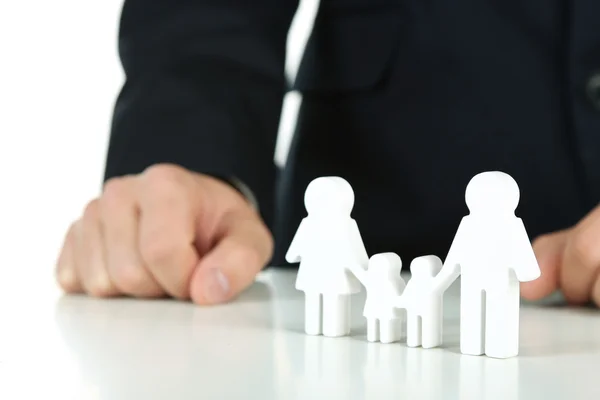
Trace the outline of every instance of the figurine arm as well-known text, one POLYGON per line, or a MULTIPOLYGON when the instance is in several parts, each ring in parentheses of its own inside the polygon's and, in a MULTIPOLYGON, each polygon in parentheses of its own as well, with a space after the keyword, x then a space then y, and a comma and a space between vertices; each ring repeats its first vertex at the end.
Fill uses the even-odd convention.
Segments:
POLYGON ((460 224, 445 261, 441 270, 436 276, 433 281, 432 291, 437 294, 443 294, 448 288, 460 275, 460 257, 467 228, 467 223, 464 217, 460 224))
POLYGON ((357 224, 356 221, 352 220, 351 229, 351 241, 352 249, 354 252, 354 256, 350 264, 350 270, 363 285, 366 286, 367 275, 366 270, 368 268, 369 258, 357 224))
POLYGON ((518 226, 515 233, 512 237, 515 249, 511 252, 514 256, 512 264, 517 278, 520 282, 534 281, 541 276, 541 271, 522 220, 518 218, 518 226))
POLYGON ((300 262, 301 258, 302 248, 302 242, 304 241, 306 222, 305 224, 306 219, 303 219, 300 224, 294 237, 286 254, 285 258, 288 263, 296 263, 300 262))
POLYGON ((451 263, 446 263, 443 267, 441 271, 437 274, 433 280, 432 291, 437 294, 441 294, 445 292, 452 283, 459 277, 460 273, 460 265, 455 262, 456 261, 451 260, 451 263))
POLYGON ((369 261, 369 257, 367 252, 363 241, 357 224, 355 220, 352 220, 352 245, 356 255, 356 259, 363 268, 363 270, 367 269, 369 261))
POLYGON ((356 264, 351 264, 350 266, 350 270, 361 283, 364 286, 366 286, 367 276, 367 272, 358 265, 356 264))

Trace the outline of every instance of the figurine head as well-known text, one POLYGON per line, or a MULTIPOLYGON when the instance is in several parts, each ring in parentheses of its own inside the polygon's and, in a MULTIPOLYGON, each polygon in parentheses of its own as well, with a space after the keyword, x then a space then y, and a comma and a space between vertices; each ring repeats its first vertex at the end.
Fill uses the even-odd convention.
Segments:
POLYGON ((402 262, 400 257, 397 254, 389 252, 391 253, 384 253, 376 254, 371 257, 369 261, 368 272, 370 274, 376 275, 382 278, 392 278, 400 275, 402 267, 402 262))
POLYGON ((354 193, 350 184, 344 179, 340 177, 320 177, 313 180, 308 186, 305 193, 305 207, 309 215, 337 216, 335 215, 350 216, 354 205, 354 193))
POLYGON ((412 277, 434 277, 439 273, 442 268, 442 262, 439 257, 432 255, 422 256, 414 259, 411 263, 410 269, 412 277))
POLYGON ((515 180, 509 175, 502 172, 494 171, 481 173, 472 178, 467 187, 465 197, 467 206, 472 214, 482 214, 499 215, 514 214, 520 199, 520 193, 519 188, 515 180))

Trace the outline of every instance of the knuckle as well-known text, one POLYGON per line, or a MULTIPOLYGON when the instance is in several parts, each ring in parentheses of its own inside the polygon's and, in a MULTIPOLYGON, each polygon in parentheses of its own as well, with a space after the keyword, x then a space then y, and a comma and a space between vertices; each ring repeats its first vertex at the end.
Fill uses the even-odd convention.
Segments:
POLYGON ((143 184, 143 190, 147 195, 165 206, 188 208, 190 200, 188 199, 189 187, 189 182, 186 178, 184 172, 177 167, 160 165, 149 168, 145 174, 145 178, 143 184))
POLYGON ((87 290, 89 294, 95 297, 108 297, 114 294, 114 289, 108 277, 104 274, 98 274, 88 286, 87 290))
POLYGON ((99 217, 100 208, 99 207, 99 201, 98 199, 94 199, 87 204, 84 210, 82 219, 87 222, 89 222, 96 221, 99 217))
POLYGON ((171 188, 175 185, 181 182, 185 174, 183 169, 179 166, 168 164, 157 164, 147 168, 143 173, 145 180, 151 188, 160 189, 167 187, 171 188))
POLYGON ((104 188, 102 197, 104 205, 109 207, 113 207, 122 203, 127 200, 130 196, 130 181, 123 178, 112 178, 106 182, 104 188))
POLYGON ((74 272, 72 268, 60 268, 57 272, 57 280, 60 286, 66 291, 72 291, 76 290, 77 286, 77 280, 74 272))
POLYGON ((598 255, 596 249, 595 239, 592 235, 588 235, 585 231, 578 231, 573 234, 571 245, 571 251, 574 258, 585 267, 592 268, 596 267, 598 262, 598 255))
POLYGON ((189 179, 189 173, 184 170, 180 167, 167 165, 156 165, 147 170, 142 181, 142 190, 147 199, 152 199, 148 204, 152 204, 164 210, 172 210, 167 212, 175 212, 188 210, 192 207, 193 199, 191 186, 193 181, 189 179))
POLYGON ((147 285, 147 275, 143 272, 142 266, 136 265, 123 265, 116 268, 113 273, 116 285, 126 292, 131 293, 138 292, 139 290, 147 285))
POLYGON ((69 227, 64 236, 62 247, 59 254, 57 261, 57 268, 70 267, 69 265, 64 265, 68 262, 65 260, 69 259, 70 263, 72 263, 72 259, 71 252, 72 254, 75 238, 75 229, 76 223, 72 223, 69 227))

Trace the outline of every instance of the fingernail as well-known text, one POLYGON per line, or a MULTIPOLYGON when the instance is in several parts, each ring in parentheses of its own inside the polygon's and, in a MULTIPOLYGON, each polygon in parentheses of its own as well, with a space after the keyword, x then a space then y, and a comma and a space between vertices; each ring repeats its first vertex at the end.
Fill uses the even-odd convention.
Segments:
POLYGON ((227 300, 229 292, 230 286, 227 277, 222 273, 220 269, 216 268, 210 268, 205 275, 204 286, 204 295, 207 300, 212 303, 221 303, 227 300))

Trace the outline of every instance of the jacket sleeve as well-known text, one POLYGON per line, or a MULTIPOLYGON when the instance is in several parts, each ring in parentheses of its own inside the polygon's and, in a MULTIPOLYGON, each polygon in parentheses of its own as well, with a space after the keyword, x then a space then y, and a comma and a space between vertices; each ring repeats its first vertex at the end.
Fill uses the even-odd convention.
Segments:
POLYGON ((268 224, 273 209, 275 166, 273 160, 275 143, 283 97, 286 89, 285 74, 285 53, 287 34, 298 5, 298 0, 126 0, 122 10, 119 37, 119 53, 125 75, 125 82, 115 105, 104 180, 120 175, 140 173, 150 165, 164 162, 175 163, 191 170, 221 177, 234 177, 245 183, 255 195, 268 224))

